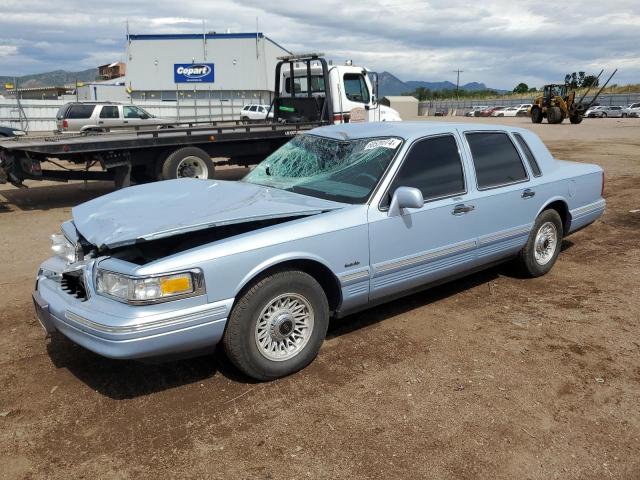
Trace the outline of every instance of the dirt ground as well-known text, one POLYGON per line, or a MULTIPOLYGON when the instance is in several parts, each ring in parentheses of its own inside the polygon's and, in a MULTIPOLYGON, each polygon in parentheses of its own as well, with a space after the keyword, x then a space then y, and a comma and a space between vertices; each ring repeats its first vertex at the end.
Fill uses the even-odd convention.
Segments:
MULTIPOLYGON (((505 265, 335 322, 317 360, 301 373, 270 383, 252 383, 235 371, 218 351, 207 357, 157 365, 112 361, 93 354, 61 338, 46 340, 32 313, 31 292, 38 264, 49 255, 49 237, 70 214, 71 206, 111 190, 108 184, 37 184, 25 191, 2 185, 0 195, 0 478, 112 478, 315 479, 362 478, 565 479, 640 479, 640 127, 640 120, 588 119, 581 125, 533 125, 558 158, 599 163, 607 172, 607 212, 600 221, 565 240, 561 256, 551 273, 541 279, 519 279, 505 265)), ((501 122, 531 127, 527 119, 511 119, 501 122)), ((243 171, 227 170, 226 177, 240 176, 243 171)))

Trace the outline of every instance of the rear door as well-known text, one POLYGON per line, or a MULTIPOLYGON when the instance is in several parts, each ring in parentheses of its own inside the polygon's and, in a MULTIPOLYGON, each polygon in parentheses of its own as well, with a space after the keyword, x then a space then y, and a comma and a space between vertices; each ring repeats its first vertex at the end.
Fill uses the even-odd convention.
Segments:
POLYGON ((465 148, 471 160, 474 176, 475 188, 468 201, 475 205, 473 229, 477 232, 478 252, 478 264, 485 264, 517 253, 525 244, 538 212, 542 205, 543 197, 538 191, 539 182, 533 181, 514 138, 507 131, 464 131, 463 135, 465 148))
POLYGON ((474 205, 470 202, 458 138, 456 134, 443 134, 416 140, 410 147, 388 191, 379 204, 371 204, 369 211, 369 230, 371 275, 370 286, 370 298, 375 299, 401 292, 423 284, 432 282, 472 267, 475 262, 476 233, 473 228, 474 205), (391 195, 400 186, 419 188, 423 192, 424 206, 418 209, 407 209, 399 215, 390 216, 388 211, 391 195))
POLYGON ((101 127, 108 128, 118 126, 122 124, 119 110, 117 105, 103 105, 98 115, 98 125, 101 127))

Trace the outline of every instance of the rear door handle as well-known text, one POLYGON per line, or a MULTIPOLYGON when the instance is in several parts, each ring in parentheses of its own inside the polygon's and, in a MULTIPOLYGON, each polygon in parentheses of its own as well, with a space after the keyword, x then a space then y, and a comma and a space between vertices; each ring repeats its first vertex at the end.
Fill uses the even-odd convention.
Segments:
POLYGON ((470 212, 474 210, 475 206, 471 205, 459 204, 454 207, 454 208, 452 212, 453 215, 462 215, 470 212))
POLYGON ((535 191, 534 191, 530 189, 525 189, 522 194, 521 196, 523 199, 530 198, 535 196, 535 191))

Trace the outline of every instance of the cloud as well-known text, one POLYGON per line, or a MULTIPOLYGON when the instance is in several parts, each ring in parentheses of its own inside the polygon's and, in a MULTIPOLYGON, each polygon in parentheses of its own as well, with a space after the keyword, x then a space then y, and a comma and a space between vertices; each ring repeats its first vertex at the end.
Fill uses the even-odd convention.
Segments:
POLYGON ((636 0, 617 0, 614 4, 603 2, 555 2, 551 5, 544 0, 475 2, 468 0, 371 0, 367 2, 346 2, 342 0, 319 0, 315 2, 247 0, 218 0, 214 2, 159 0, 111 0, 107 2, 66 0, 64 12, 48 0, 4 0, 3 13, 0 17, 0 75, 24 74, 56 69, 78 70, 124 58, 126 23, 132 33, 201 33, 203 18, 207 30, 255 31, 257 18, 261 31, 292 51, 322 51, 337 62, 348 59, 377 71, 388 70, 405 80, 450 80, 455 78, 454 69, 462 69, 461 82, 479 81, 496 88, 511 88, 521 81, 536 86, 563 79, 566 72, 581 70, 596 72, 603 68, 621 67, 615 83, 640 82, 640 61, 637 45, 640 5, 636 0))

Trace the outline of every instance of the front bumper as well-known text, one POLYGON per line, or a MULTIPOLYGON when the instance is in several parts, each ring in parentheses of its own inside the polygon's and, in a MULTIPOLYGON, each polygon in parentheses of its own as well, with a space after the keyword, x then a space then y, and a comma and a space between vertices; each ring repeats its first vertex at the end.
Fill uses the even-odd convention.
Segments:
MULTIPOLYGON (((53 272, 60 271, 62 262, 55 257, 42 264, 33 297, 37 317, 47 334, 57 331, 83 347, 105 357, 121 359, 134 359, 174 354, 215 346, 222 337, 233 299, 208 303, 206 295, 153 305, 134 306, 118 302, 96 294, 91 282, 87 282, 88 299, 81 300, 63 290, 53 272)), ((86 277, 91 278, 94 265, 86 266, 86 277)))

